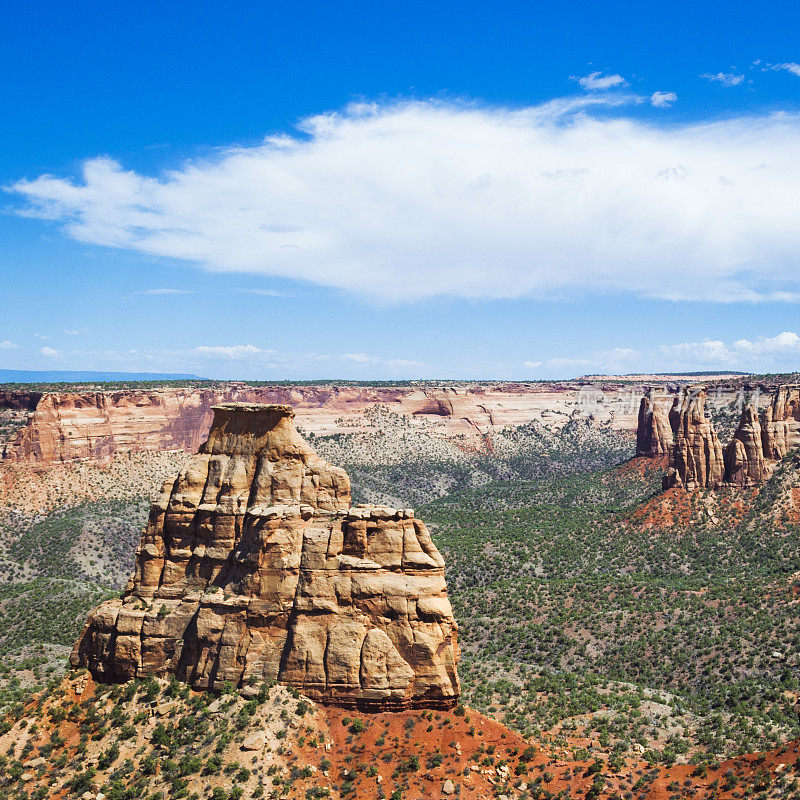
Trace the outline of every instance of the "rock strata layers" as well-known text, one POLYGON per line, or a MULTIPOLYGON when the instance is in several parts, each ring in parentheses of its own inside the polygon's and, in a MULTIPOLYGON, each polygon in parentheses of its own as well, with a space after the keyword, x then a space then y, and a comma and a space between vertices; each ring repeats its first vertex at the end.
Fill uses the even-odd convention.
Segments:
MULTIPOLYGON (((213 417, 212 406, 227 402, 286 404, 294 406, 299 427, 318 436, 365 430, 369 424, 364 415, 379 405, 424 425, 431 422, 438 436, 466 438, 477 450, 485 446, 484 434, 535 421, 558 427, 566 423, 584 394, 580 382, 537 384, 491 382, 452 386, 351 386, 347 385, 251 386, 241 383, 224 383, 213 388, 187 387, 41 393, 0 392, 0 411, 24 405, 31 419, 5 441, 0 428, 0 456, 8 462, 41 469, 77 461, 107 461, 122 453, 173 450, 195 453, 208 436, 213 417)), ((614 383, 597 392, 608 401, 594 405, 591 411, 598 421, 609 421, 616 430, 635 430, 636 418, 628 402, 629 386, 614 383)))
POLYGON ((457 627, 447 595, 443 561, 424 524, 408 509, 350 505, 350 482, 344 471, 322 460, 295 430, 291 406, 232 404, 217 406, 208 440, 176 479, 167 482, 154 505, 137 554, 135 572, 122 598, 110 599, 93 612, 72 654, 71 664, 86 666, 97 678, 109 680, 172 674, 196 688, 220 688, 225 681, 236 684, 272 679, 295 687, 316 700, 350 706, 383 708, 450 707, 459 697, 457 627))
POLYGON ((686 390, 675 398, 669 417, 674 429, 674 443, 670 453, 669 466, 664 479, 665 488, 680 486, 689 491, 696 489, 716 488, 722 484, 725 474, 723 451, 712 422, 706 413, 705 406, 707 395, 704 390, 686 390))
POLYGON ((638 417, 636 444, 636 457, 656 458, 669 456, 673 441, 673 434, 669 419, 669 412, 672 401, 672 397, 663 392, 648 390, 641 400, 638 417))

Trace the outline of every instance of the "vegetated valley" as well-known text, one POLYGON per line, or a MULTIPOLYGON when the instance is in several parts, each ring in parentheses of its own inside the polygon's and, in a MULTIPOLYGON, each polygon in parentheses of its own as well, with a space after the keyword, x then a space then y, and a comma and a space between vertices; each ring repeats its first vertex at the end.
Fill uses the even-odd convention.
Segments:
MULTIPOLYGON (((774 514, 782 494, 800 483, 800 457, 791 452, 761 491, 700 492, 677 510, 657 504, 664 464, 658 460, 634 459, 630 436, 579 418, 559 430, 534 423, 491 434, 481 451, 428 434, 385 409, 375 408, 367 431, 308 439, 323 457, 346 468, 353 479, 355 500, 413 506, 427 521, 446 562, 449 592, 460 628, 463 703, 578 762, 601 758, 613 772, 632 754, 654 766, 688 762, 699 772, 735 755, 771 749, 800 735, 795 707, 800 689, 800 529, 794 519, 774 514)), ((163 475, 145 490, 138 472, 127 488, 104 489, 71 500, 68 490, 58 504, 43 513, 4 513, 0 538, 0 705, 12 721, 31 694, 64 674, 66 656, 90 609, 126 582, 152 494, 163 475)), ((777 781, 783 797, 797 782, 789 776, 777 781)), ((263 697, 279 711, 288 700, 263 697)), ((169 690, 176 702, 188 695, 178 687, 169 690)))

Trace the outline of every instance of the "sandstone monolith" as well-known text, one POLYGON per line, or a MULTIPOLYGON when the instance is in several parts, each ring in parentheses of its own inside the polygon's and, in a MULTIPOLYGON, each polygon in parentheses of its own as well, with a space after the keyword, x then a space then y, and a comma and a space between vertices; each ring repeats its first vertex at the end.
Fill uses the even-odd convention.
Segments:
POLYGON ((732 440, 725 450, 725 482, 745 487, 761 484, 768 478, 772 471, 772 464, 764 458, 762 442, 762 431, 757 408, 752 404, 745 407, 732 440))
POLYGON ((137 553, 135 571, 122 598, 108 600, 92 613, 70 659, 73 666, 84 665, 99 679, 122 680, 134 677, 173 675, 199 689, 273 680, 295 687, 317 701, 368 708, 451 707, 459 697, 457 627, 447 594, 443 560, 424 524, 410 510, 350 503, 350 480, 344 471, 322 460, 296 431, 290 406, 228 403, 216 406, 209 438, 176 479, 166 482, 153 507, 137 553))

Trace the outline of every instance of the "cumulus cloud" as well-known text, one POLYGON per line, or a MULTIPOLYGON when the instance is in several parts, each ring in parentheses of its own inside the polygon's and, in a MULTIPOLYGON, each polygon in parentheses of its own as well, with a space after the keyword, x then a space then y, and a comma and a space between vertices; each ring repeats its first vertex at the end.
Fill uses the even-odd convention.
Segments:
POLYGON ((758 373, 796 371, 800 361, 800 335, 792 331, 785 331, 770 337, 743 338, 730 342, 714 339, 674 343, 639 349, 621 347, 594 351, 581 356, 555 357, 539 361, 523 361, 523 367, 545 377, 567 377, 582 374, 623 374, 722 370, 758 373))
POLYGON ((717 82, 726 87, 733 87, 742 83, 744 79, 744 74, 718 72, 717 74, 707 73, 701 74, 700 77, 712 82, 717 82))
POLYGON ((0 349, 5 350, 17 349, 19 345, 9 340, 0 341, 0 349))
POLYGON ((800 359, 800 335, 791 331, 784 331, 772 337, 763 337, 751 340, 743 338, 728 344, 719 340, 706 340, 699 342, 691 342, 661 346, 659 352, 673 363, 680 362, 689 365, 701 365, 713 367, 733 367, 739 369, 768 371, 774 367, 796 367, 800 359))
POLYGON ((628 85, 621 75, 617 74, 603 75, 599 70, 582 77, 574 77, 573 80, 577 80, 580 86, 586 91, 604 91, 613 88, 620 88, 628 85))
POLYGON ((670 107, 673 103, 677 101, 677 94, 673 91, 666 92, 662 91, 656 91, 651 95, 650 100, 652 106, 657 107, 670 107))
POLYGON ((39 354, 46 357, 58 357, 61 355, 59 351, 50 347, 46 346, 39 349, 39 354))
MULTIPOLYGON (((468 298, 557 297, 578 292, 627 292, 665 299, 725 301, 796 300, 800 295, 800 224, 795 196, 800 177, 800 115, 790 113, 659 127, 626 115, 619 103, 638 99, 595 94, 515 110, 433 102, 361 105, 303 120, 298 136, 277 135, 256 146, 227 148, 211 160, 190 162, 159 176, 142 175, 104 157, 87 160, 78 180, 46 175, 10 187, 27 201, 21 211, 61 222, 69 235, 81 241, 182 260, 210 270, 245 272, 298 280, 395 302, 450 295, 468 298)), ((148 289, 149 294, 175 293, 184 290, 148 289)))

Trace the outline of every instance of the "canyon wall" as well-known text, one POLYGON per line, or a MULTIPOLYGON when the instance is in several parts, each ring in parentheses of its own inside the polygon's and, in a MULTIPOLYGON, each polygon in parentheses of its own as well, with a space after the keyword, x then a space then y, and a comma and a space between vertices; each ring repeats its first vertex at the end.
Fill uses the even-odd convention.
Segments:
POLYGON ((351 431, 364 424, 363 413, 379 404, 418 421, 427 420, 439 427, 443 436, 466 436, 478 447, 482 436, 490 431, 537 420, 559 427, 575 413, 591 414, 599 421, 609 421, 616 429, 636 430, 632 389, 617 384, 597 391, 601 401, 588 406, 580 384, 549 384, 489 383, 455 387, 409 386, 251 386, 231 383, 215 389, 184 388, 98 392, 49 393, 36 397, 29 420, 2 448, 2 457, 11 462, 41 466, 78 460, 106 460, 118 453, 178 449, 194 453, 207 436, 212 422, 212 406, 225 402, 251 402, 292 405, 296 411, 298 424, 303 430, 320 435, 351 431))
POLYGON ((295 687, 314 699, 349 706, 382 708, 451 707, 459 697, 457 627, 447 595, 443 560, 424 525, 411 510, 364 505, 350 508, 350 481, 344 471, 322 460, 294 429, 292 408, 282 405, 225 404, 213 408, 214 420, 208 439, 178 477, 167 482, 153 508, 137 554, 135 571, 122 598, 110 599, 93 612, 71 656, 73 666, 84 665, 99 679, 120 680, 151 675, 174 675, 198 689, 273 679, 295 687))

